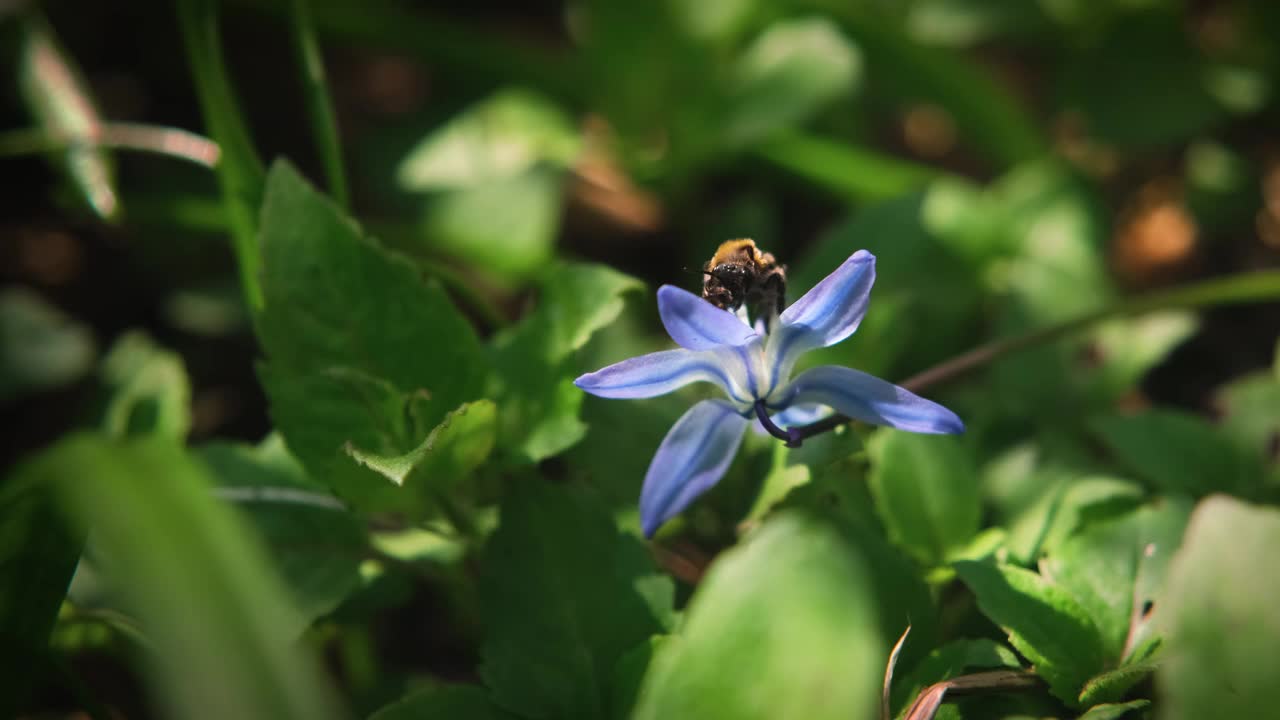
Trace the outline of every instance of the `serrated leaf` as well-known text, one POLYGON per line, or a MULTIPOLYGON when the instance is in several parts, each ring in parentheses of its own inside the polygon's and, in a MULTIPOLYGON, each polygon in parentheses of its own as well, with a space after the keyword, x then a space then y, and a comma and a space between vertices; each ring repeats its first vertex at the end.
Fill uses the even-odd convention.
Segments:
POLYGON ((159 434, 179 440, 184 440, 191 426, 191 387, 182 358, 178 354, 160 347, 143 332, 133 331, 124 334, 117 340, 103 360, 100 373, 106 398, 101 414, 100 427, 108 435, 119 438, 143 434, 159 434))
POLYGON ((1080 716, 1077 720, 1117 720, 1127 714, 1132 710, 1141 709, 1150 705, 1150 701, 1145 699, 1140 699, 1122 703, 1108 703, 1096 705, 1080 716))
POLYGON ((856 548, 825 522, 795 511, 774 516, 741 545, 722 554, 704 577, 688 607, 680 633, 665 641, 647 674, 634 718, 641 720, 684 717, 749 719, 794 717, 815 720, 872 717, 878 702, 887 648, 881 641, 863 564, 856 548))
POLYGON ((444 685, 417 691, 381 709, 369 716, 368 720, 507 720, 515 718, 494 705, 481 687, 468 685, 444 685))
POLYGON ((639 281, 603 266, 560 262, 551 269, 542 284, 542 296, 538 308, 521 321, 519 325, 493 339, 493 354, 496 370, 491 394, 503 408, 499 431, 499 443, 518 462, 535 462, 563 451, 581 439, 587 428, 577 419, 583 393, 571 384, 581 370, 572 360, 573 353, 582 348, 596 331, 614 320, 623 311, 623 294, 641 288, 639 281))
POLYGON ((1154 487, 1170 493, 1185 493, 1198 496, 1220 491, 1247 493, 1254 490, 1261 481, 1261 474, 1257 459, 1243 453, 1206 421, 1188 413, 1169 410, 1150 410, 1134 415, 1115 415, 1096 418, 1089 426, 1120 462, 1154 487))
POLYGON ((1258 717, 1272 713, 1280 704, 1280 686, 1276 682, 1275 652, 1280 645, 1280 615, 1276 611, 1276 598, 1280 596, 1280 573, 1276 572, 1275 551, 1280 545, 1280 512, 1274 508, 1255 506, 1224 496, 1212 496, 1199 504, 1190 519, 1182 547, 1172 560, 1161 621, 1166 633, 1165 653, 1156 677, 1162 717, 1171 720, 1213 717, 1258 717))
POLYGON ((611 522, 608 512, 586 493, 528 478, 509 487, 502 506, 500 526, 485 546, 480 585, 481 607, 486 629, 480 672, 498 706, 527 717, 594 718, 607 716, 614 668, 619 659, 637 644, 666 629, 671 621, 673 594, 671 581, 657 573, 644 548, 634 536, 620 533, 611 522))
POLYGON ((407 453, 395 456, 384 456, 362 450, 354 446, 347 446, 346 451, 361 464, 381 474, 397 485, 405 487, 411 476, 418 479, 417 484, 430 484, 430 491, 437 492, 447 490, 450 485, 465 477, 486 460, 493 447, 496 408, 492 401, 480 400, 464 404, 444 417, 420 445, 407 453))
POLYGON ((323 487, 309 477, 295 459, 289 455, 278 436, 272 436, 257 447, 214 443, 196 451, 215 479, 214 495, 239 509, 264 541, 269 558, 281 576, 299 612, 298 629, 305 628, 314 620, 334 610, 360 583, 359 567, 368 549, 365 525, 323 487))
POLYGON ((1128 691, 1155 671, 1157 665, 1149 663, 1138 663, 1123 666, 1100 674, 1089 680, 1081 690, 1078 700, 1082 706, 1086 707, 1100 703, 1114 702, 1125 696, 1128 691))
POLYGON ((1041 562, 1041 574, 1070 593, 1086 611, 1101 635, 1107 657, 1114 663, 1122 660, 1130 648, 1131 632, 1147 613, 1143 611, 1144 605, 1157 602, 1169 560, 1178 546, 1191 508, 1189 503, 1166 499, 1120 517, 1091 524, 1066 540, 1041 562))
POLYGON ((978 531, 981 513, 978 477, 971 458, 957 438, 886 431, 880 433, 871 445, 872 471, 869 479, 877 510, 894 542, 906 549, 920 562, 931 565, 941 565, 951 552, 963 547, 978 531))
POLYGON ((481 396, 488 369, 475 333, 437 284, 426 281, 409 262, 364 239, 358 228, 327 199, 310 187, 287 163, 277 161, 269 174, 261 224, 265 308, 257 319, 257 330, 267 358, 260 370, 273 418, 290 448, 312 476, 332 487, 343 498, 365 510, 397 508, 415 515, 423 511, 377 473, 361 466, 343 452, 348 444, 364 452, 387 456, 405 455, 420 445, 451 409, 481 396))
POLYGON ((955 564, 956 572, 974 594, 979 607, 986 616, 1005 630, 1015 648, 1032 662, 1036 673, 1047 681, 1054 695, 1070 705, 1076 706, 1079 691, 1089 679, 1106 667, 1105 649, 1099 631, 1080 604, 1066 591, 1050 583, 1036 573, 1018 567, 971 561, 962 561, 955 564))

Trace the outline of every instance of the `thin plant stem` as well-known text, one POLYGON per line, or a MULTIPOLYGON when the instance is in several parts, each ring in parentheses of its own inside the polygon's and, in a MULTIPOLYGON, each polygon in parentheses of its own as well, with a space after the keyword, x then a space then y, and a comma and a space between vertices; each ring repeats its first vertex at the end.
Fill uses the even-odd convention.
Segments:
POLYGON ((186 161, 215 170, 221 154, 217 143, 201 135, 177 128, 135 123, 108 123, 100 123, 89 136, 61 136, 40 128, 26 128, 0 132, 0 157, 40 154, 84 147, 135 151, 156 154, 186 161))
POLYGON ((264 171, 239 112, 223 60, 216 4, 213 0, 180 0, 177 5, 180 26, 204 120, 210 134, 222 150, 217 170, 218 179, 227 213, 242 286, 249 307, 256 312, 264 306, 264 297, 260 282, 260 259, 256 237, 256 217, 262 198, 265 179, 264 171))
MULTIPOLYGON (((1108 320, 1166 310, 1210 307, 1224 305, 1280 300, 1280 269, 1237 274, 1176 287, 1122 300, 1101 309, 1089 312, 1056 324, 1011 337, 995 340, 950 359, 911 377, 901 383, 902 388, 915 392, 952 380, 1020 350, 1050 342, 1083 331, 1108 320)), ((797 442, 833 429, 850 421, 848 416, 838 414, 812 424, 786 430, 788 435, 798 437, 797 442)))
POLYGON ((323 61, 316 37, 308 0, 290 0, 290 25, 294 48, 302 71, 307 107, 314 137, 324 168, 330 193, 339 206, 346 210, 350 209, 349 196, 335 114, 328 90, 323 61))

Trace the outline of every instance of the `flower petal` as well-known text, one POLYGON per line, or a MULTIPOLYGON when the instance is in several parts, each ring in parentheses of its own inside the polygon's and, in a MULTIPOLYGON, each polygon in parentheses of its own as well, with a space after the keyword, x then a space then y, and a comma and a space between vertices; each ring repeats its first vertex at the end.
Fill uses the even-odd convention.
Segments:
POLYGON ((682 347, 691 350, 708 350, 723 346, 742 346, 756 336, 754 330, 731 312, 719 308, 704 299, 685 290, 669 285, 663 285, 658 291, 658 302, 661 319, 672 339, 682 347))
POLYGON ((737 451, 749 421, 728 404, 719 400, 705 400, 696 404, 679 419, 664 438, 647 471, 640 500, 640 513, 644 534, 649 537, 666 521, 680 512, 699 496, 721 479, 737 451))
POLYGON ((746 395, 746 369, 741 360, 734 360, 737 356, 729 353, 697 352, 680 349, 652 353, 628 359, 577 378, 573 383, 586 392, 604 398, 645 398, 663 395, 693 382, 708 381, 717 384, 736 402, 749 405, 751 401, 746 395))
POLYGON ((875 257, 866 250, 859 250, 797 301, 790 305, 780 316, 780 325, 789 329, 790 340, 801 345, 806 349, 829 346, 842 341, 855 331, 866 312, 870 292, 875 279, 875 257))
POLYGON ((867 423, 889 426, 918 433, 951 434, 964 432, 964 424, 956 414, 941 405, 922 398, 898 386, 860 371, 838 366, 820 366, 802 373, 793 380, 783 393, 782 404, 789 405, 816 403, 827 404, 839 412, 867 423))

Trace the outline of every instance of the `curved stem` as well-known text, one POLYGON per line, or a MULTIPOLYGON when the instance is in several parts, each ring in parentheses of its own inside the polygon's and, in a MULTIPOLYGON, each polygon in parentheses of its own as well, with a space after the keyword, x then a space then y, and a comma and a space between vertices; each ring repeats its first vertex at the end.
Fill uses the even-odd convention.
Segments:
MULTIPOLYGON (((1280 269, 1232 275, 1153 292, 1119 301, 1112 305, 1049 326, 1011 337, 998 339, 954 357, 909 378, 900 384, 903 388, 917 393, 928 387, 949 381, 1017 351, 1052 341, 1085 330, 1105 321, 1163 310, 1210 307, 1223 305, 1280 300, 1280 269)), ((833 429, 852 420, 845 415, 836 415, 812 424, 787 430, 798 444, 807 438, 833 429)))
POLYGON ((324 167, 329 189, 336 203, 345 210, 350 210, 349 197, 335 114, 326 83, 324 66, 314 29, 308 0, 291 0, 289 8, 291 32, 296 55, 302 70, 307 106, 315 142, 324 167))
POLYGON ((773 436, 784 441, 787 447, 794 448, 799 447, 804 438, 799 432, 802 428, 783 429, 773 422, 769 416, 763 400, 757 400, 754 406, 757 417, 766 431, 773 436))

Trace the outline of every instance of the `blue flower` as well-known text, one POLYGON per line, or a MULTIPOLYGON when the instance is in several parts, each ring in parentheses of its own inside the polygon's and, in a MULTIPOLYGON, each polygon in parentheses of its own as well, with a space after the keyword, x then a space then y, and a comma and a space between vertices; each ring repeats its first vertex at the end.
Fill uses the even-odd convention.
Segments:
POLYGON ((797 427, 839 413, 860 421, 923 433, 961 433, 964 423, 950 410, 869 374, 838 366, 819 366, 790 377, 799 357, 809 350, 838 343, 854 333, 865 314, 875 274, 875 257, 861 249, 769 324, 758 321, 754 328, 746 321, 745 312, 736 314, 719 308, 683 289, 664 284, 657 293, 661 321, 679 348, 631 358, 578 378, 574 383, 586 392, 605 398, 645 398, 661 395, 693 382, 706 381, 719 385, 727 397, 704 400, 691 407, 666 434, 646 473, 640 501, 641 524, 647 537, 719 481, 732 461, 753 415, 774 433, 784 438, 797 427))

